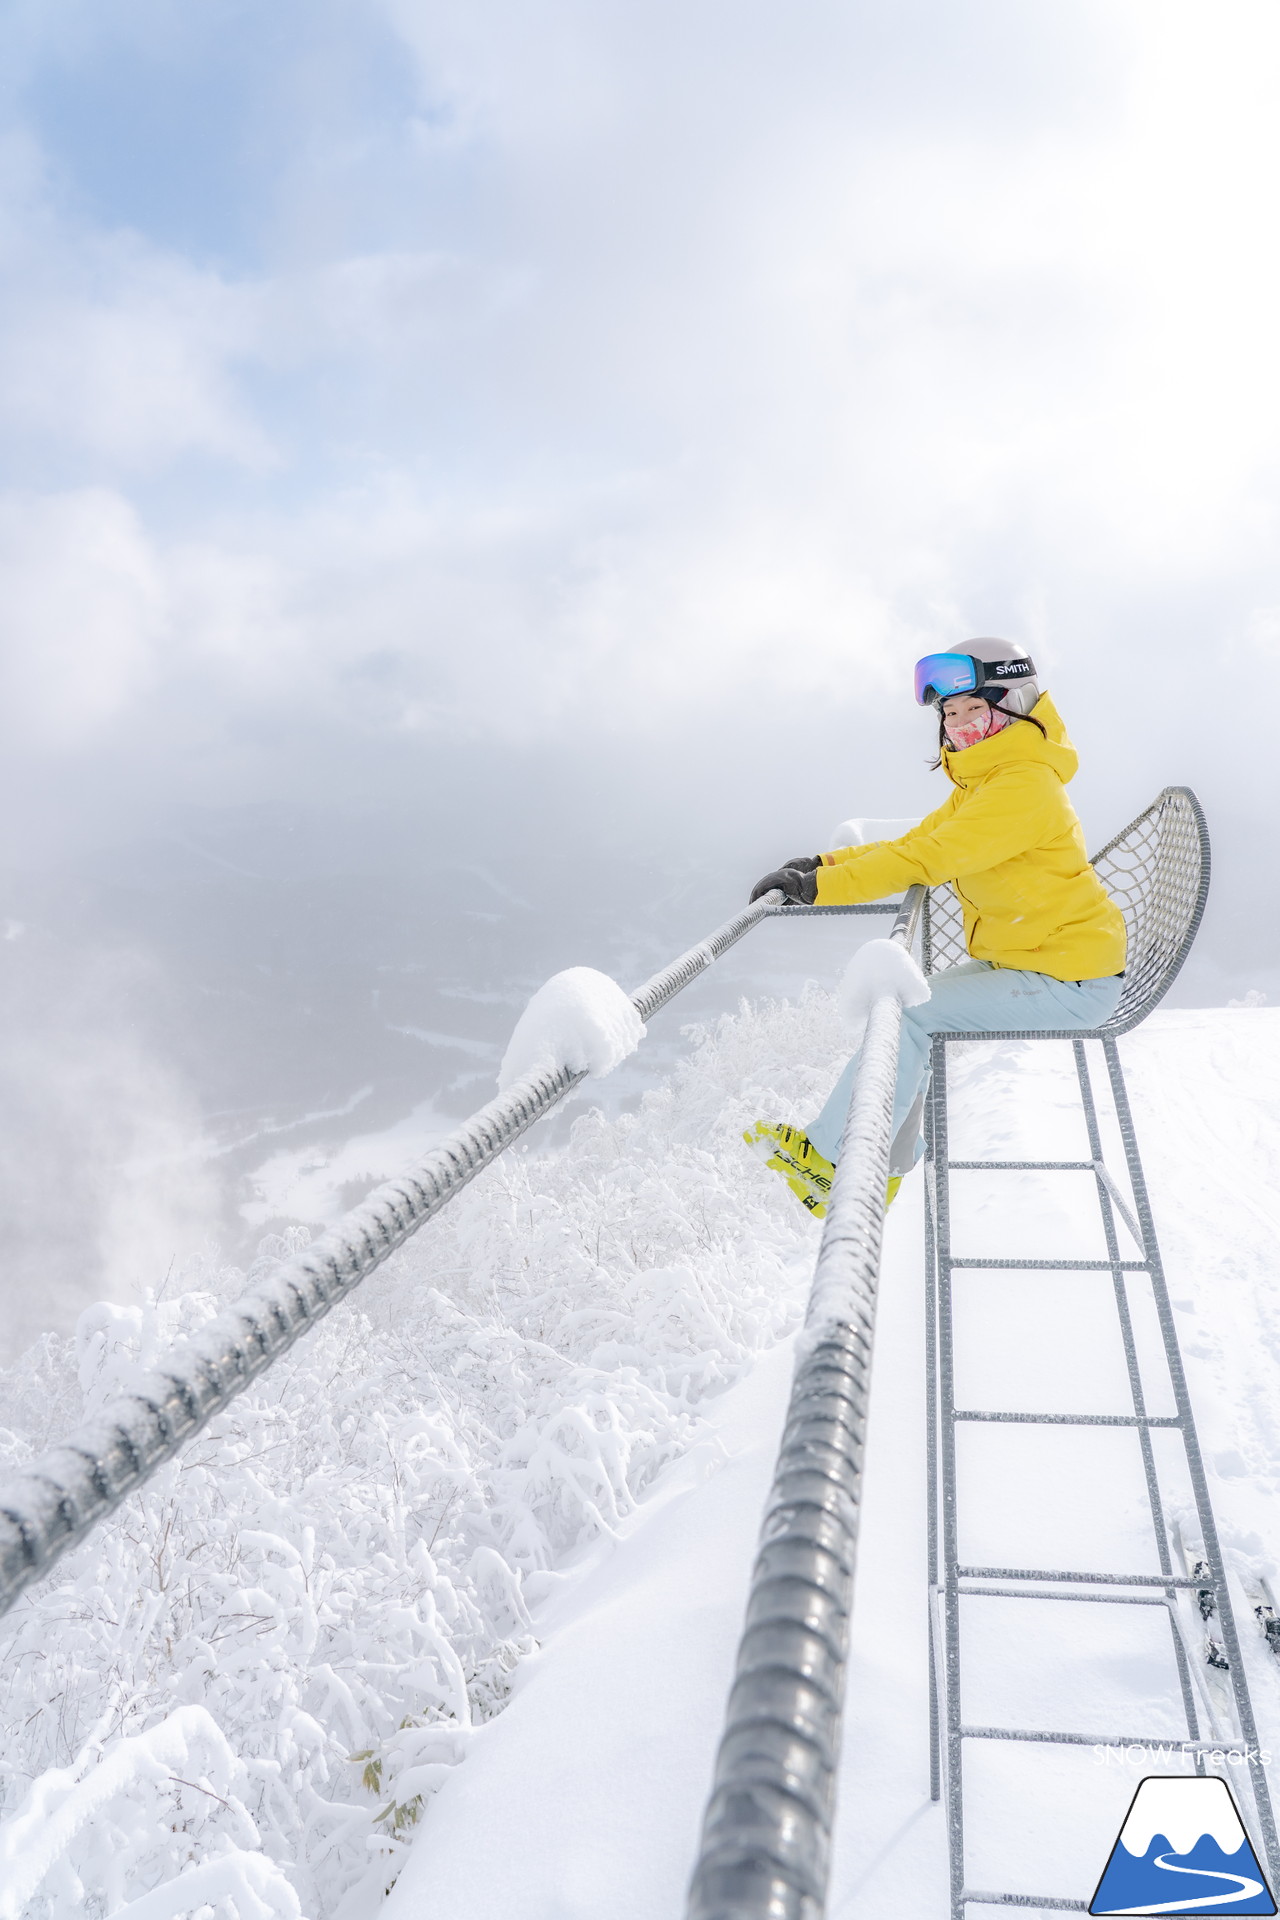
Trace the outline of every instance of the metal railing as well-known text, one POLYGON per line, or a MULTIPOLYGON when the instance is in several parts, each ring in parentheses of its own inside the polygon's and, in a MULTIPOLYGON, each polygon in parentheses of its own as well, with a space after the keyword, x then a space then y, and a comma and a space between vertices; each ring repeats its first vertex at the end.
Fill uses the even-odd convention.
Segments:
MULTIPOLYGON (((1246 1763, 1259 1831, 1272 1877, 1280 1874, 1280 1848, 1245 1665, 1117 1042, 1102 1035, 1102 1046, 1133 1208, 1104 1162, 1102 1130, 1084 1041, 1094 1035, 1070 1035, 1090 1159, 1077 1161, 953 1158, 949 1142, 948 1057, 957 1035, 935 1035, 931 1092, 926 1115, 926 1280, 928 1548, 930 1608, 932 1798, 945 1797, 949 1844, 951 1920, 965 1920, 970 1905, 1018 1905, 1058 1911, 1087 1911, 1086 1898, 974 1890, 966 1873, 965 1752, 979 1741, 1123 1748, 1158 1745, 1162 1736, 1130 1728, 1123 1734, 968 1724, 962 1712, 962 1685, 982 1690, 980 1653, 962 1667, 962 1616, 977 1599, 1011 1598, 1163 1608, 1169 1620, 1172 1666, 1165 1706, 1184 1715, 1186 1737, 1174 1736, 1181 1756, 1199 1772, 1226 1747, 1246 1763), (1155 1565, 1144 1573, 1107 1569, 1104 1546, 1087 1570, 1050 1566, 998 1567, 964 1564, 960 1544, 976 1469, 960 1459, 959 1429, 972 1422, 1013 1427, 1055 1425, 1064 1438, 1106 1426, 1131 1436, 1141 1465, 1155 1565), (1131 1411, 1083 1414, 1066 1409, 1032 1413, 957 1403, 956 1327, 964 1323, 966 1279, 995 1269, 1069 1278, 1087 1272, 1110 1275, 1131 1411), (995 1256, 953 1253, 952 1176, 973 1173, 1093 1174, 1107 1258, 995 1256), (1179 1439, 1204 1555, 1194 1578, 1175 1572, 1169 1518, 1174 1460, 1151 1436, 1162 1430, 1179 1439), (1181 1610, 1188 1591, 1206 1598, 1220 1634, 1235 1724, 1226 1735, 1205 1685, 1204 1655, 1181 1610), (1146 1303, 1155 1310, 1162 1366, 1153 1341, 1141 1352, 1134 1319, 1146 1303), (1117 1221, 1124 1221, 1141 1257, 1122 1257, 1117 1221), (1152 1414, 1150 1406, 1172 1400, 1174 1414, 1152 1414)), ((1040 1667, 1057 1681, 1053 1697, 1078 1701, 1081 1719, 1100 1712, 1098 1675, 1042 1623, 1045 1656, 1040 1667)), ((1128 1464, 1118 1448, 1110 1463, 1118 1476, 1128 1464)), ((1055 1786, 1043 1787, 1044 1801, 1056 1808, 1055 1786)), ((1001 1503, 1006 1516, 1018 1510, 1012 1495, 1001 1503)), ((1014 1817, 1024 1828, 1029 1814, 1024 1804, 1014 1817)))
MULTIPOLYGON (((891 992, 876 1000, 869 1017, 824 1227, 783 1436, 752 1576, 745 1624, 687 1909, 691 1920, 817 1920, 825 1905, 861 1496, 861 1481, 901 1020, 900 1001, 891 992)), ((909 947, 924 909, 924 888, 914 887, 903 902, 890 938, 909 947)))
MULTIPOLYGON (((198 1333, 174 1344, 130 1393, 115 1396, 64 1441, 0 1482, 0 1613, 183 1446, 533 1124, 555 1107, 587 1075, 562 1067, 527 1075, 481 1109, 405 1174, 380 1186, 324 1235, 256 1283, 198 1333)), ((735 916, 633 992, 631 1001, 646 1022, 761 921, 773 916, 891 913, 897 903, 831 908, 792 908, 776 891, 735 916)))

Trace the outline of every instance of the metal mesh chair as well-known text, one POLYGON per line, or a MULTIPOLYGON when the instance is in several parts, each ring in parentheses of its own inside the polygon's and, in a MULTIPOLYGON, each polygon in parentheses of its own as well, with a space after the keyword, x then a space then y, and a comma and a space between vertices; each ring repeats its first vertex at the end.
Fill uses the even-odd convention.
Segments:
MULTIPOLYGON (((1135 1028, 1165 995, 1185 960, 1202 918, 1210 877, 1210 847, 1204 814, 1196 795, 1187 787, 1168 787, 1094 857, 1092 863, 1124 917, 1128 934, 1126 978, 1117 1010, 1095 1031, 1112 1037, 1135 1028)), ((924 971, 941 972, 968 959, 961 904, 952 884, 930 889, 923 928, 924 971)))

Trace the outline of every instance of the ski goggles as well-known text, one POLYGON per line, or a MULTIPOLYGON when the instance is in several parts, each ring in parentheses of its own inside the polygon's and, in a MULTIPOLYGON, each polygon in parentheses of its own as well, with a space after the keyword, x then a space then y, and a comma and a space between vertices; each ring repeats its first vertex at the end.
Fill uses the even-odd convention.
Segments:
POLYGON ((936 704, 952 695, 979 692, 984 685, 994 681, 1007 682, 1033 678, 1037 669, 1030 659, 1017 659, 998 662, 985 662, 965 653, 941 653, 923 657, 915 666, 915 695, 918 705, 936 704))

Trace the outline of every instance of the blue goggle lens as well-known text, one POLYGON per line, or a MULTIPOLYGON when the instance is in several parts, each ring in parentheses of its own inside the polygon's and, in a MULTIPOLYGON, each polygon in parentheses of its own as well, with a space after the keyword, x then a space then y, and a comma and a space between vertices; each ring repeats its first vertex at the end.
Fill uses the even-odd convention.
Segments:
POLYGON ((915 696, 918 704, 924 705, 957 694, 975 691, 978 685, 978 667, 972 656, 955 653, 942 653, 923 657, 915 666, 915 696))

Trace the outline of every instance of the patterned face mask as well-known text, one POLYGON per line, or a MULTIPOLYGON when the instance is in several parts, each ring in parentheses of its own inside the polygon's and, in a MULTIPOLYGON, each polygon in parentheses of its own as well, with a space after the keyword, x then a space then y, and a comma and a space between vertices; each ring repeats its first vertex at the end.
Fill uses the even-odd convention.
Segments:
POLYGON ((944 721, 947 740, 952 750, 964 750, 997 733, 1011 724, 1011 717, 986 704, 984 712, 960 723, 954 723, 948 719, 944 721))

